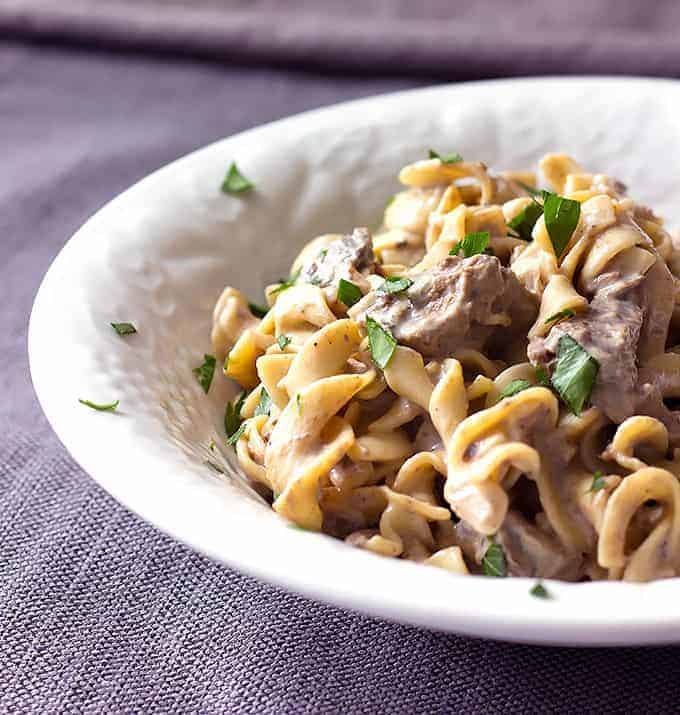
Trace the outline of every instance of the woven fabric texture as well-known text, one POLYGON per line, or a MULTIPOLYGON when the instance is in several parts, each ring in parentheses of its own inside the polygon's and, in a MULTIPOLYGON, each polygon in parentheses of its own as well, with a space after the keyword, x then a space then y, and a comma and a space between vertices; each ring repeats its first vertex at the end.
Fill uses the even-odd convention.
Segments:
POLYGON ((680 651, 674 648, 606 650, 547 649, 479 641, 385 623, 302 599, 242 576, 178 544, 120 506, 79 469, 58 442, 40 412, 30 384, 25 347, 28 313, 41 277, 64 242, 90 214, 118 192, 153 169, 209 141, 280 116, 340 100, 413 86, 405 80, 330 76, 259 69, 231 69, 217 65, 7 44, 0 46, 0 357, 0 712, 81 713, 340 713, 677 712, 680 651))

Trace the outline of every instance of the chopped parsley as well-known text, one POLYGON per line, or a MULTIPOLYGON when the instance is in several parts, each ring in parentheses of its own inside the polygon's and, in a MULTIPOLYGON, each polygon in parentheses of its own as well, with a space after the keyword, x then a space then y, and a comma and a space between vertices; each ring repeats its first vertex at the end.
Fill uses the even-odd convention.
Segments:
POLYGON ((328 252, 329 251, 325 248, 321 249, 318 255, 318 259, 322 262, 325 258, 328 252))
POLYGON ((244 176, 239 170, 235 162, 232 162, 225 177, 221 186, 222 192, 230 194, 237 194, 249 191, 254 188, 254 184, 244 176))
POLYGON ((495 577, 505 577, 507 573, 506 561, 501 545, 491 542, 482 560, 483 575, 495 577))
POLYGON ((519 180, 515 179, 514 183, 518 184, 521 188, 534 197, 538 197, 542 196, 542 191, 523 182, 519 180))
POLYGON ((535 597, 548 600, 552 598, 552 596, 541 582, 537 582, 530 590, 529 594, 535 597))
POLYGON ((228 402, 225 408, 224 423, 225 431, 228 438, 238 431, 242 424, 241 411, 243 405, 246 398, 246 392, 242 391, 234 403, 228 402))
POLYGON ((291 342, 292 340, 290 337, 284 334, 280 334, 277 339, 277 343, 280 349, 284 351, 291 342))
POLYGON ((215 444, 214 440, 210 440, 208 447, 209 450, 214 452, 216 448, 216 444, 215 444))
POLYGON ((249 302, 248 305, 250 311, 255 317, 262 318, 266 315, 269 310, 269 306, 262 306, 255 303, 249 302))
POLYGON ((428 154, 428 159, 438 159, 444 164, 455 163, 463 161, 463 157, 457 152, 455 152, 444 154, 440 154, 433 150, 434 149, 429 149, 428 154))
POLYGON ((300 394, 298 393, 296 396, 296 403, 299 415, 300 414, 302 414, 302 399, 300 394))
POLYGON ((516 232, 519 237, 526 241, 531 241, 533 228, 536 222, 543 212, 543 207, 535 201, 533 201, 529 204, 507 224, 509 228, 516 232))
POLYGON ((397 342, 390 332, 382 327, 378 322, 368 315, 366 321, 366 326, 369 342, 369 348, 373 359, 378 366, 384 369, 391 359, 397 345, 397 342))
POLYGON ((557 312, 545 320, 544 323, 546 325, 553 323, 555 323, 567 318, 572 317, 576 314, 572 309, 567 308, 557 312))
POLYGON ((363 295, 359 287, 350 281, 340 278, 338 286, 337 295, 338 300, 349 308, 358 302, 363 296, 363 295))
POLYGON ((289 279, 280 279, 278 285, 269 292, 272 294, 278 293, 291 287, 295 285, 298 279, 300 273, 299 269, 295 274, 291 275, 289 279))
POLYGON ((193 374, 196 376, 197 380, 206 394, 208 393, 214 374, 216 363, 216 357, 205 353, 203 365, 192 369, 193 374))
POLYGON ((606 486, 605 480, 603 475, 601 471, 599 469, 594 473, 592 482, 588 492, 594 493, 598 492, 606 486))
POLYGON ((230 435, 227 441, 227 445, 234 446, 239 440, 243 434, 245 430, 246 426, 246 422, 243 422, 237 430, 237 431, 230 435))
POLYGON ((490 235, 488 231, 482 231, 484 232, 469 233, 449 251, 449 255, 458 255, 462 248, 464 257, 468 258, 478 254, 482 254, 486 251, 489 241, 490 235))
POLYGON ((573 413, 578 416, 581 412, 584 405, 588 400, 595 382, 600 364, 569 335, 563 335, 558 342, 557 351, 557 360, 551 381, 561 398, 573 413))
POLYGON ((136 333, 137 331, 134 325, 130 322, 126 322, 116 323, 109 323, 119 336, 122 336, 136 333))
POLYGON ((256 407, 254 412, 254 416, 266 415, 270 415, 272 401, 266 389, 263 387, 261 387, 259 401, 256 407))
POLYGON ((544 369, 539 366, 535 366, 535 373, 536 379, 539 385, 545 387, 550 388, 552 387, 551 383, 550 378, 544 369))
POLYGON ((513 396, 526 389, 532 386, 530 382, 526 380, 522 379, 517 379, 512 381, 503 389, 499 395, 499 400, 504 398, 513 396))
POLYGON ((115 411, 119 404, 119 400, 115 400, 109 403, 99 404, 101 403, 95 403, 89 400, 79 398, 79 403, 98 411, 115 411))
POLYGON ((386 278, 384 282, 377 288, 378 291, 393 294, 399 293, 407 290, 414 282, 409 278, 394 276, 386 278))
POLYGON ((557 257, 561 256, 579 222, 581 206, 578 201, 568 199, 543 190, 543 208, 546 227, 557 257))

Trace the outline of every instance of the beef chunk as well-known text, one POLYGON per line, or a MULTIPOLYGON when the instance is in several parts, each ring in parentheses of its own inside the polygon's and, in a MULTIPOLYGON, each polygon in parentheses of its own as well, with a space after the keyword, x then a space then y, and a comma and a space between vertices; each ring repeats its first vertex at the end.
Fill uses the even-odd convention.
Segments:
POLYGON ((356 228, 351 235, 345 235, 330 242, 321 253, 303 265, 299 278, 300 282, 311 283, 323 288, 330 288, 334 298, 337 293, 337 287, 340 279, 343 278, 356 284, 365 291, 370 288, 364 277, 376 271, 376 266, 373 252, 370 232, 365 228, 356 228))
POLYGON ((399 343, 412 347, 426 357, 445 357, 462 347, 480 349, 498 332, 524 334, 536 313, 534 302, 509 269, 504 268, 496 257, 483 254, 464 259, 454 256, 449 256, 429 270, 413 275, 413 285, 406 291, 394 294, 376 292, 374 303, 365 311, 391 332, 399 343))
POLYGON ((618 423, 635 413, 637 376, 636 358, 638 341, 643 320, 643 311, 634 303, 603 295, 594 298, 587 313, 562 322, 553 327, 546 338, 535 337, 529 345, 528 356, 531 361, 551 370, 555 362, 558 343, 562 335, 569 335, 581 345, 600 365, 595 386, 591 395, 591 402, 602 410, 609 418, 618 423))

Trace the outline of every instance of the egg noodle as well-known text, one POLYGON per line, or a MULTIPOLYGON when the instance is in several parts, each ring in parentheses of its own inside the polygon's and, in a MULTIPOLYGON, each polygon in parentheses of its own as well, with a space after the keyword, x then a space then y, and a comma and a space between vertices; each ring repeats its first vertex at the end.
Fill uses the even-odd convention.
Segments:
POLYGON ((536 173, 491 173, 484 164, 430 151, 430 158, 403 167, 398 178, 405 188, 387 204, 381 227, 373 234, 363 227, 347 235, 322 235, 306 245, 292 266, 290 278, 266 288, 267 307, 258 311, 236 288, 226 287, 215 308, 212 335, 215 356, 245 391, 238 405, 228 406, 240 426, 228 436, 243 470, 279 514, 304 529, 326 533, 378 554, 412 560, 461 573, 583 580, 616 579, 643 581, 674 576, 680 571, 680 402, 679 292, 680 238, 668 234, 658 216, 626 195, 626 186, 604 174, 589 174, 565 154, 547 154, 539 164, 546 190, 538 191, 536 173))

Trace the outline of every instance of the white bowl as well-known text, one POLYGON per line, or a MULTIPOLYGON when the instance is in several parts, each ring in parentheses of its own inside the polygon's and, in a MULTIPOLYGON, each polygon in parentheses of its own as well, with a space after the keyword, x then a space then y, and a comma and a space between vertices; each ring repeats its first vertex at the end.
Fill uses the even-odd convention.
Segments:
POLYGON ((301 244, 319 233, 349 231, 354 225, 373 225, 396 187, 395 175, 402 164, 424 156, 430 146, 442 151, 455 150, 499 168, 528 167, 546 150, 568 151, 591 169, 604 170, 628 182, 634 195, 676 224, 680 223, 680 122, 680 83, 647 79, 552 78, 472 83, 399 93, 335 106, 271 124, 210 145, 154 173, 105 206, 73 236, 49 269, 35 301, 29 332, 29 354, 34 385, 44 411, 61 440, 84 469, 122 503, 173 536, 238 569, 307 596, 393 620, 471 635, 526 642, 582 645, 662 643, 680 640, 680 581, 675 579, 643 585, 622 583, 546 584, 555 598, 544 602, 529 595, 532 580, 455 576, 438 569, 375 556, 325 536, 292 529, 243 483, 230 448, 212 454, 207 444, 224 442, 222 420, 225 400, 233 395, 234 386, 217 374, 207 397, 190 372, 210 350, 209 329, 213 304, 225 284, 236 285, 257 301, 265 284, 285 273, 301 244), (220 183, 232 159, 257 185, 256 192, 235 198, 220 193, 220 183), (97 413, 77 403, 80 397, 100 402, 121 399, 117 413, 97 413), (122 339, 109 327, 110 321, 133 321, 140 333, 122 339), (227 474, 214 473, 205 460, 217 461, 227 474))

